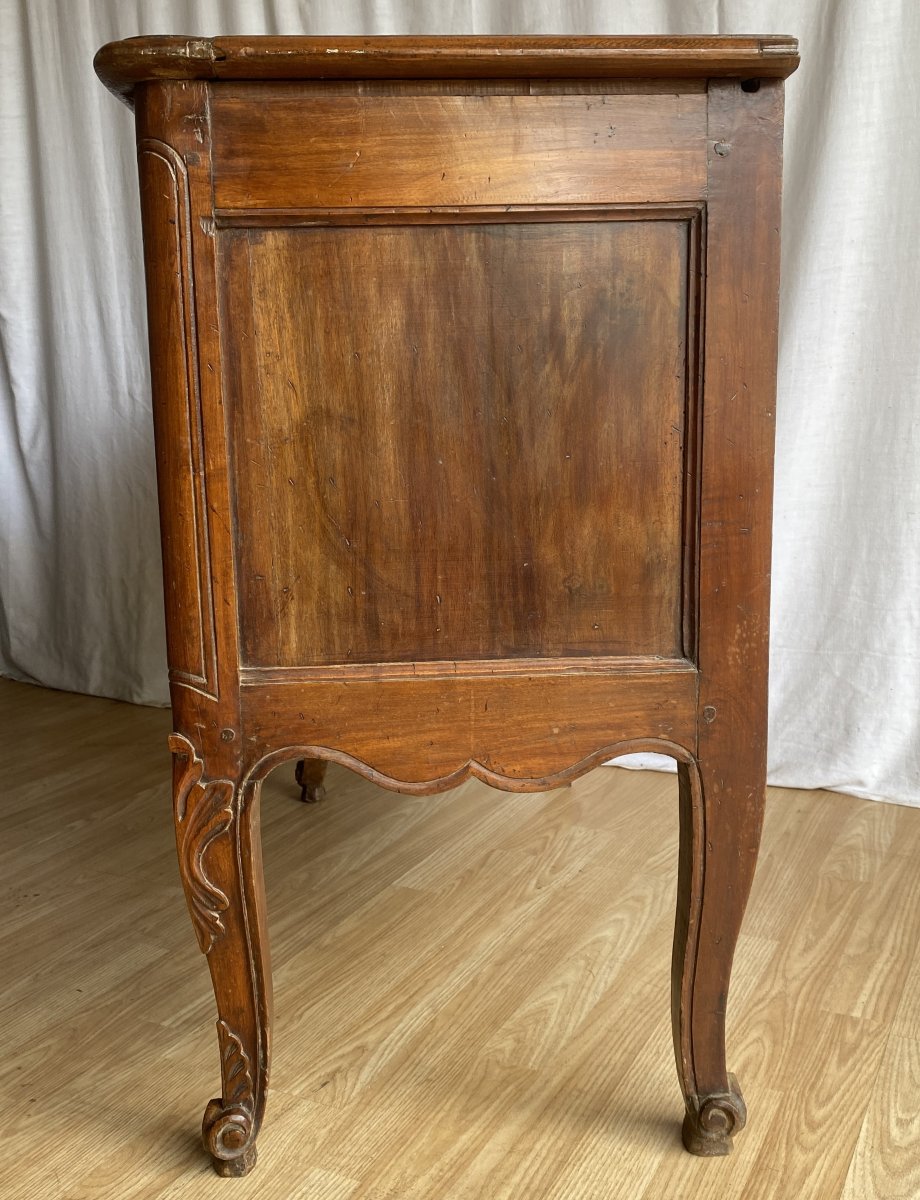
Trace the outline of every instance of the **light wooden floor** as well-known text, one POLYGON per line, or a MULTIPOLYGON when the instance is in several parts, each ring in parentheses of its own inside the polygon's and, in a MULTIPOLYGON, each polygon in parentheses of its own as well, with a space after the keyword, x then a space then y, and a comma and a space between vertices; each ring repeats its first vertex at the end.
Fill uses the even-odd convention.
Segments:
POLYGON ((668 982, 676 851, 675 778, 600 768, 569 789, 540 795, 503 795, 474 782, 439 798, 398 797, 333 767, 325 805, 300 806, 288 767, 271 776, 264 793, 264 839, 277 993, 273 1082, 256 1173, 242 1181, 214 1177, 196 1140, 199 1120, 218 1078, 210 985, 184 906, 174 862, 166 748, 169 714, 0 681, 0 728, 3 732, 1 1028, 4 1040, 3 1122, 7 1138, 0 1194, 8 1200, 271 1197, 281 1200, 705 1200, 866 1200, 920 1196, 920 812, 816 792, 772 791, 758 877, 738 953, 730 1016, 730 1066, 742 1080, 751 1120, 728 1160, 694 1160, 679 1147, 681 1104, 669 1039, 668 982))

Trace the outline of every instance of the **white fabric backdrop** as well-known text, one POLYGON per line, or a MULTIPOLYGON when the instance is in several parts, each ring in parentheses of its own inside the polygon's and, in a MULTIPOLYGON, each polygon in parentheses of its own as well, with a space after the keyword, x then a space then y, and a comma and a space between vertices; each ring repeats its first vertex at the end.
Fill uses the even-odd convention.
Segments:
POLYGON ((106 40, 142 33, 790 33, 800 37, 804 65, 789 81, 775 530, 770 779, 780 785, 831 788, 920 806, 920 235, 920 156, 916 62, 920 47, 920 4, 915 0, 469 0, 326 0, 316 3, 276 0, 0 0, 0 671, 17 679, 148 703, 166 702, 164 640, 132 119, 92 75, 92 54, 106 40))

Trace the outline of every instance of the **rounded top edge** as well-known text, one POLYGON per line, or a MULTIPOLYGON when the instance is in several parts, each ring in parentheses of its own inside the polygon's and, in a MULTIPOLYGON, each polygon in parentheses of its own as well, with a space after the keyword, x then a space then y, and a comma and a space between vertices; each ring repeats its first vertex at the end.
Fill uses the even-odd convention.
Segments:
POLYGON ((135 85, 156 80, 229 80, 505 78, 622 78, 755 76, 785 78, 799 66, 797 39, 784 35, 672 37, 504 36, 373 36, 329 37, 307 36, 234 36, 207 38, 177 35, 136 36, 104 45, 95 55, 94 68, 105 85, 130 105, 135 85))

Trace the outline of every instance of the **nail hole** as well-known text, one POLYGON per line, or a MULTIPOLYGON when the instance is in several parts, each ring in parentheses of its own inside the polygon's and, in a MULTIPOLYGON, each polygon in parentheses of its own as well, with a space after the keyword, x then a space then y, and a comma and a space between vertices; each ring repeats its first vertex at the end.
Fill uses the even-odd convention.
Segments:
POLYGON ((741 81, 741 88, 744 92, 755 93, 760 90, 761 80, 757 78, 753 78, 751 79, 745 79, 741 81))

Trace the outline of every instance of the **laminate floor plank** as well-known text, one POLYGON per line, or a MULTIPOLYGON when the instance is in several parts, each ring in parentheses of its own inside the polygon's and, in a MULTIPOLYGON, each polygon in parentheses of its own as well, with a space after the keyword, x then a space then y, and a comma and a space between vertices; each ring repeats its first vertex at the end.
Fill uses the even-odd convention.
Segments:
POLYGON ((880 1068, 862 1124, 841 1200, 913 1200, 920 1195, 920 1102, 920 1041, 893 1035, 888 1040, 880 1068))
POLYGON ((3 1200, 202 1200, 228 1196, 274 1200, 823 1200, 915 1200, 920 1194, 920 871, 920 812, 827 793, 771 789, 758 874, 737 952, 729 1016, 729 1062, 744 1087, 751 1121, 728 1159, 700 1160, 684 1154, 668 1010, 677 844, 676 781, 672 775, 601 768, 555 793, 502 795, 473 780, 444 796, 392 795, 333 765, 324 803, 301 806, 290 763, 271 774, 264 788, 263 827, 275 987, 275 1063, 258 1169, 243 1181, 217 1179, 197 1141, 198 1121, 219 1080, 211 987, 183 902, 175 860, 169 788, 168 713, 0 681, 0 715, 8 748, 2 798, 0 1027, 5 1037, 8 1155, 3 1200))

